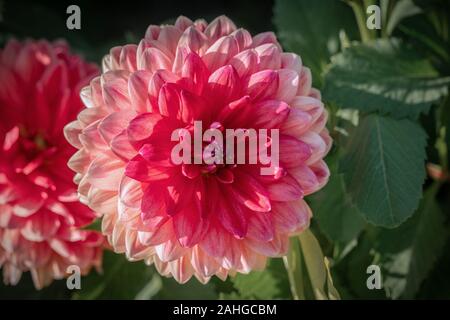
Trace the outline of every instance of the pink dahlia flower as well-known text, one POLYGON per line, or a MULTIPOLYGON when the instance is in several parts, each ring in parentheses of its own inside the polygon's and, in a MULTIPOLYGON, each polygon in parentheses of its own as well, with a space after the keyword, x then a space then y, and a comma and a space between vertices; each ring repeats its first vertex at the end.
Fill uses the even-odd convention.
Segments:
POLYGON ((22 272, 30 271, 36 288, 41 288, 47 285, 54 279, 60 279, 66 275, 66 268, 70 265, 77 265, 83 273, 87 273, 92 266, 100 267, 102 238, 101 234, 92 231, 80 230, 81 226, 91 223, 95 217, 94 213, 78 201, 76 185, 72 181, 73 174, 65 165, 75 150, 64 138, 63 129, 66 124, 74 119, 83 106, 78 93, 98 72, 96 67, 83 61, 80 57, 70 54, 64 42, 51 44, 45 41, 32 41, 18 42, 12 39, 0 53, 0 266, 3 270, 5 284, 16 284, 20 279, 22 272))
POLYGON ((102 229, 117 253, 125 253, 129 260, 143 260, 148 264, 154 264, 161 275, 172 276, 182 284, 194 276, 205 284, 214 274, 223 279, 230 275, 264 268, 267 258, 285 255, 288 249, 289 237, 308 228, 311 212, 303 197, 318 190, 327 182, 329 171, 323 159, 330 147, 331 140, 325 127, 327 116, 318 91, 311 87, 311 74, 296 54, 283 52, 273 33, 263 33, 252 37, 247 30, 237 28, 228 18, 221 16, 209 24, 202 20, 193 21, 179 16, 174 25, 150 26, 139 45, 130 44, 113 48, 103 61, 103 73, 82 90, 81 95, 87 108, 78 115, 78 119, 65 127, 66 138, 79 150, 69 161, 69 167, 75 171, 81 201, 103 216, 102 229), (279 129, 279 165, 272 175, 260 175, 261 164, 215 165, 195 164, 174 164, 170 155, 176 142, 171 141, 171 133, 181 128, 192 129, 194 121, 201 121, 204 129, 210 128, 279 129))

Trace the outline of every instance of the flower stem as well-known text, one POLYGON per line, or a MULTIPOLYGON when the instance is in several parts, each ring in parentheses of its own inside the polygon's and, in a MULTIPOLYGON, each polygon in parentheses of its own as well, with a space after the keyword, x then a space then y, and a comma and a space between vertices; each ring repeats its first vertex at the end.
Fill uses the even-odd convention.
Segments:
POLYGON ((363 4, 356 0, 348 0, 347 2, 352 8, 354 12, 357 22, 362 42, 367 42, 371 40, 372 39, 372 35, 369 29, 367 28, 366 23, 366 17, 365 13, 363 9, 363 4))
POLYGON ((298 262, 299 262, 299 254, 300 254, 299 250, 298 241, 291 241, 290 248, 288 253, 289 254, 283 257, 283 261, 287 272, 290 286, 291 293, 294 300, 299 300, 305 296, 301 291, 299 284, 301 281, 301 267, 298 262))

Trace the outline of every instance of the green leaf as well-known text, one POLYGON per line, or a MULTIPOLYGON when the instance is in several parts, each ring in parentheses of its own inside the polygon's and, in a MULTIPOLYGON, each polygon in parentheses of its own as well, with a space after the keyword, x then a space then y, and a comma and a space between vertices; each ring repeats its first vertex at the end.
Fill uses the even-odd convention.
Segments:
POLYGON ((387 29, 387 35, 391 35, 397 25, 404 19, 411 16, 418 14, 422 12, 421 8, 414 4, 413 0, 401 0, 396 2, 394 7, 390 15, 389 14, 389 19, 386 27, 387 29))
POLYGON ((283 257, 290 281, 291 285, 291 289, 294 299, 304 299, 333 300, 340 299, 339 294, 335 288, 330 273, 328 260, 324 257, 319 243, 311 231, 307 229, 296 238, 292 238, 290 249, 287 256, 283 257))
POLYGON ((343 149, 343 156, 340 162, 340 169, 344 176, 346 188, 352 199, 366 220, 376 225, 388 227, 394 227, 400 224, 413 214, 419 203, 422 192, 422 187, 425 177, 424 161, 426 157, 425 151, 426 135, 422 128, 417 124, 407 119, 397 120, 375 114, 372 114, 361 118, 358 126, 350 133, 350 137, 343 149))
POLYGON ((424 198, 418 211, 412 218, 399 228, 391 230, 382 230, 379 235, 380 242, 377 246, 380 253, 385 256, 386 261, 383 266, 387 271, 387 275, 383 283, 393 299, 400 297, 411 299, 414 298, 424 280, 432 269, 435 263, 441 255, 447 238, 447 231, 445 227, 445 219, 438 204, 435 199, 435 188, 428 190, 425 194, 424 198), (392 243, 399 243, 396 248, 393 248, 392 243))
POLYGON ((93 222, 86 226, 81 229, 85 230, 88 230, 101 232, 101 223, 102 219, 95 219, 93 222))
POLYGON ((221 299, 292 299, 289 286, 289 281, 281 258, 273 258, 273 259, 269 259, 266 268, 262 271, 254 271, 248 274, 238 274, 230 279, 233 286, 233 292, 223 293, 220 294, 221 299))
POLYGON ((421 58, 413 49, 405 45, 399 39, 380 39, 367 44, 357 44, 332 57, 332 63, 325 76, 325 86, 323 91, 324 99, 334 103, 343 108, 356 109, 366 113, 378 111, 383 114, 388 114, 398 118, 417 118, 419 114, 428 112, 431 104, 447 94, 447 86, 450 82, 450 77, 444 78, 440 77, 429 61, 421 58))
POLYGON ((436 262, 432 271, 422 284, 421 289, 416 298, 421 299, 442 299, 449 300, 450 298, 450 277, 448 277, 448 268, 450 265, 450 239, 448 239, 446 245, 443 250, 443 254, 441 258, 436 262))
POLYGON ((348 33, 352 31, 355 25, 352 10, 341 1, 331 0, 318 0, 314 1, 302 0, 276 0, 274 10, 274 22, 277 28, 279 37, 285 49, 298 53, 301 57, 305 66, 309 67, 312 72, 314 84, 321 87, 321 74, 324 68, 329 62, 330 56, 338 52, 340 48, 339 39, 339 34, 340 30, 344 30, 348 33))
POLYGON ((246 299, 273 299, 279 295, 280 291, 278 287, 277 279, 267 270, 265 271, 254 271, 247 275, 242 274, 238 274, 233 280, 234 286, 238 291, 241 298, 246 299))
POLYGON ((377 290, 370 290, 367 286, 367 280, 370 275, 366 272, 369 265, 377 264, 377 258, 373 249, 374 245, 374 240, 372 239, 371 232, 374 228, 369 227, 364 230, 355 242, 357 243, 348 254, 334 266, 333 271, 339 281, 336 284, 340 294, 346 299, 386 299, 384 288, 377 290), (342 286, 344 286, 344 290, 342 290, 342 286))
MULTIPOLYGON (((308 197, 309 202, 314 213, 314 217, 318 222, 320 228, 330 240, 345 243, 355 238, 365 226, 365 222, 358 210, 352 203, 350 198, 347 194, 344 187, 343 176, 337 172, 336 160, 330 164, 330 178, 326 186, 318 192, 308 197)), ((328 164, 333 160, 329 159, 328 164)))
POLYGON ((146 287, 152 281, 153 277, 160 277, 154 271, 153 267, 149 267, 142 262, 131 262, 126 259, 124 255, 114 253, 110 251, 105 251, 103 259, 103 273, 99 274, 94 272, 81 279, 81 290, 75 292, 72 299, 133 299, 137 298, 141 299, 144 297, 150 298, 151 296, 142 292, 146 287))

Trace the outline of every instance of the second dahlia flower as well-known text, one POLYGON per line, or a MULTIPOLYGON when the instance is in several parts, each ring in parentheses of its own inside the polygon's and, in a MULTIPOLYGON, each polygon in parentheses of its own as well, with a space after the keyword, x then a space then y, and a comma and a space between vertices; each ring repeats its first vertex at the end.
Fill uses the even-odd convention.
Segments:
POLYGON ((0 50, 0 265, 2 269, 5 283, 14 285, 19 281, 23 272, 30 271, 35 287, 39 289, 47 285, 54 279, 65 277, 67 266, 77 265, 84 275, 94 266, 100 268, 103 238, 100 233, 79 229, 93 221, 95 214, 87 207, 79 203, 75 185, 72 180, 73 174, 65 165, 75 150, 64 138, 63 128, 68 122, 73 120, 82 107, 79 92, 98 72, 95 66, 84 61, 78 56, 70 53, 66 44, 43 41, 29 41, 19 42, 11 39, 4 49, 0 50))
POLYGON ((289 237, 308 228, 311 212, 303 197, 318 190, 327 182, 329 171, 323 159, 330 147, 331 140, 325 127, 327 116, 318 91, 311 87, 311 74, 296 54, 283 52, 273 33, 264 33, 253 36, 246 30, 237 28, 228 18, 221 16, 208 24, 203 20, 192 21, 184 17, 178 18, 174 25, 150 26, 141 42, 113 48, 103 61, 103 73, 82 90, 81 95, 86 107, 65 130, 66 137, 78 150, 68 163, 75 172, 81 201, 103 215, 102 228, 116 252, 123 252, 131 260, 142 260, 155 266, 161 274, 173 277, 182 284, 193 276, 206 283, 214 274, 223 279, 237 272, 244 273, 264 268, 267 258, 285 255, 288 249, 289 237), (203 128, 238 129, 279 129, 279 165, 271 175, 260 175, 261 164, 213 165, 181 163, 176 165, 170 156, 175 143, 170 135, 181 128, 191 131, 194 121, 201 121, 203 128))

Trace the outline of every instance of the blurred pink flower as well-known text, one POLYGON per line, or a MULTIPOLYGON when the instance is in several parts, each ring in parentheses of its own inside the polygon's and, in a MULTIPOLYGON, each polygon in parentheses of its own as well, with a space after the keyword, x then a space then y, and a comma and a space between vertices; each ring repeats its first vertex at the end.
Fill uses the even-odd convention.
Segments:
POLYGON ((328 181, 329 171, 323 159, 330 147, 331 140, 325 127, 327 116, 318 91, 311 87, 311 74, 296 54, 283 52, 273 33, 262 33, 252 37, 245 29, 237 29, 228 18, 221 16, 209 24, 202 20, 193 21, 179 16, 174 25, 150 26, 139 45, 130 44, 113 48, 103 61, 103 73, 82 90, 81 95, 87 108, 78 115, 78 119, 65 127, 65 135, 69 142, 80 150, 69 160, 69 167, 75 171, 81 201, 103 216, 102 229, 117 253, 125 253, 129 260, 144 260, 148 264, 154 264, 162 275, 171 276, 183 284, 194 276, 205 284, 214 274, 223 279, 238 272, 247 273, 254 269, 264 269, 267 258, 285 255, 289 244, 289 236, 300 232, 309 226, 311 212, 303 197, 320 189, 328 181), (184 164, 176 165, 171 161, 171 133, 178 128, 192 129, 193 121, 202 121, 203 128, 278 128, 280 133, 280 166, 269 176, 260 174, 261 164, 223 165, 184 164))
POLYGON ((74 120, 83 106, 78 93, 99 71, 96 67, 69 53, 68 47, 63 43, 49 43, 45 41, 30 41, 20 42, 11 39, 4 49, 0 50, 0 267, 3 267, 4 283, 15 285, 20 279, 23 272, 30 271, 36 288, 40 289, 55 279, 65 277, 67 265, 78 265, 83 273, 87 273, 92 266, 100 268, 103 241, 100 233, 79 229, 93 221, 95 214, 88 208, 78 201, 76 187, 72 180, 73 174, 65 165, 75 150, 64 138, 63 127, 70 121, 74 120))

